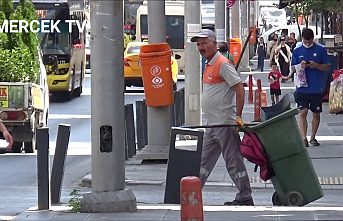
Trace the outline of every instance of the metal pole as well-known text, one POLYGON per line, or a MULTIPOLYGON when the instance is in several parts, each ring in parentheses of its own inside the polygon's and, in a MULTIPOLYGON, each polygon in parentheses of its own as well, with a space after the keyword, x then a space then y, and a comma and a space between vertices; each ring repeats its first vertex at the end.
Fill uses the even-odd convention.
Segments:
MULTIPOLYGON (((148 144, 141 152, 137 153, 137 159, 168 159, 168 153, 170 137, 170 131, 171 125, 170 114, 172 105, 167 106, 159 107, 147 107, 147 124, 148 144)), ((166 29, 165 6, 165 1, 148 0, 148 6, 147 4, 148 14, 148 40, 150 44, 166 42, 166 29)))
POLYGON ((91 93, 91 109, 92 115, 91 119, 92 165, 92 193, 88 193, 84 195, 81 201, 81 208, 82 212, 94 213, 103 212, 133 212, 137 210, 136 199, 131 190, 125 188, 125 135, 124 86, 123 51, 124 42, 123 41, 123 28, 112 28, 115 27, 123 27, 123 1, 99 1, 93 0, 90 5, 92 13, 91 22, 92 29, 91 34, 91 41, 92 55, 91 64, 92 68, 96 74, 92 76, 91 81, 92 86, 91 93))
POLYGON ((225 41, 225 14, 226 0, 216 0, 215 3, 215 31, 218 44, 217 45, 219 48, 219 43, 225 41))
POLYGON ((201 113, 201 93, 200 95, 201 87, 201 62, 200 55, 196 48, 196 43, 190 42, 191 37, 200 32, 201 28, 201 2, 198 0, 189 0, 185 2, 185 23, 186 37, 185 60, 185 69, 187 74, 185 76, 185 124, 188 125, 201 124, 202 120, 201 113))
POLYGON ((231 30, 231 24, 230 20, 231 22, 230 15, 230 8, 225 6, 226 15, 225 16, 225 22, 226 26, 225 24, 226 36, 226 41, 230 48, 230 44, 229 46, 230 42, 231 33, 230 28, 231 30))
MULTIPOLYGON (((248 9, 248 0, 246 0, 242 2, 241 7, 241 18, 242 18, 241 22, 242 26, 241 25, 242 31, 242 42, 246 42, 244 41, 249 40, 248 38, 249 32, 249 21, 248 14, 249 16, 248 9)), ((242 50, 243 55, 241 64, 240 69, 241 72, 250 72, 251 70, 251 68, 249 66, 249 47, 247 47, 243 52, 242 50)))
POLYGON ((49 162, 50 164, 49 155, 49 128, 45 127, 41 128, 38 128, 37 131, 36 135, 37 145, 37 166, 38 188, 38 210, 47 210, 49 209, 51 204, 50 199, 50 169, 49 162))

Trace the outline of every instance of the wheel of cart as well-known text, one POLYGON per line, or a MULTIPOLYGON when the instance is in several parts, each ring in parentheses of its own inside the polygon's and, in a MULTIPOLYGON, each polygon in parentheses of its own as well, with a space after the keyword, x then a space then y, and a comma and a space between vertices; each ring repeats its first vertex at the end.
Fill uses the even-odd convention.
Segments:
POLYGON ((272 196, 272 202, 274 206, 282 206, 283 205, 281 201, 279 196, 276 191, 275 191, 272 196))
POLYGON ((286 196, 285 201, 286 205, 291 206, 303 206, 303 199, 302 195, 298 192, 296 191, 292 191, 286 194, 286 196))
POLYGON ((281 205, 290 206, 303 206, 304 201, 303 197, 300 193, 296 191, 292 191, 286 194, 285 201, 286 202, 282 203, 280 198, 277 192, 275 191, 272 196, 272 202, 274 206, 283 206, 281 205))
POLYGON ((276 191, 273 195, 272 198, 273 205, 298 206, 303 206, 324 196, 317 176, 301 135, 295 116, 299 112, 297 108, 292 108, 281 113, 256 125, 242 127, 240 131, 246 131, 255 133, 265 150, 269 162, 270 162, 275 173, 271 180, 276 191))

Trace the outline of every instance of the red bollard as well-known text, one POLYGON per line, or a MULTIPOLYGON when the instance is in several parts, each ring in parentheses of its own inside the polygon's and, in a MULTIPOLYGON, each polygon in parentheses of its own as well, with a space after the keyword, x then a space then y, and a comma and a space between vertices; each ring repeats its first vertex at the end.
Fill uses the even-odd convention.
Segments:
POLYGON ((181 217, 181 221, 204 221, 203 214, 202 191, 201 181, 198 177, 192 176, 189 176, 182 178, 180 182, 180 191, 181 217))
POLYGON ((267 93, 265 91, 261 91, 260 93, 261 107, 267 107, 268 106, 267 99, 267 93))
POLYGON ((261 79, 258 79, 257 82, 257 87, 261 92, 262 90, 262 86, 261 79))
POLYGON ((256 89, 255 92, 254 110, 254 119, 255 121, 259 119, 260 118, 260 114, 261 100, 261 93, 260 89, 256 89))
POLYGON ((253 88, 252 90, 253 86, 253 78, 251 74, 249 76, 249 88, 248 101, 249 103, 253 103, 253 88))
POLYGON ((258 79, 257 82, 257 90, 256 88, 255 93, 254 110, 254 118, 255 122, 257 120, 261 117, 260 113, 261 109, 261 96, 262 88, 261 79, 258 79))

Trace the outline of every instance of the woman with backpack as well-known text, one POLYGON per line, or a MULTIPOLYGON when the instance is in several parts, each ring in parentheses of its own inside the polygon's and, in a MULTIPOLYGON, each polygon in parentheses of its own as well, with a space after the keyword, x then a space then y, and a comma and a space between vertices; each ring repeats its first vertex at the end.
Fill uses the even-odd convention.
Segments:
POLYGON ((221 42, 219 45, 219 52, 224 56, 230 61, 233 63, 234 62, 233 59, 232 55, 230 54, 228 50, 229 50, 228 46, 226 42, 221 42))

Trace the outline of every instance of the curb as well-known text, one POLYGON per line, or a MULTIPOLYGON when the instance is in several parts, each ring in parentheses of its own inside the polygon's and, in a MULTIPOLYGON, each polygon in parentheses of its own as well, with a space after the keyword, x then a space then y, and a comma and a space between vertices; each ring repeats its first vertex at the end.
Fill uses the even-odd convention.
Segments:
MULTIPOLYGON (((147 185, 151 185, 156 186, 154 185, 161 186, 165 186, 165 181, 157 180, 125 180, 125 184, 128 186, 147 185)), ((209 181, 204 185, 207 187, 235 187, 234 183, 226 182, 219 182, 209 181)), ((250 183, 251 187, 251 188, 258 189, 274 189, 273 183, 269 182, 265 182, 263 183, 250 183)), ((321 184, 322 189, 329 190, 337 190, 342 189, 343 191, 343 184, 321 184)), ((92 182, 91 174, 89 174, 82 178, 81 185, 82 187, 86 187, 91 188, 92 182)))

